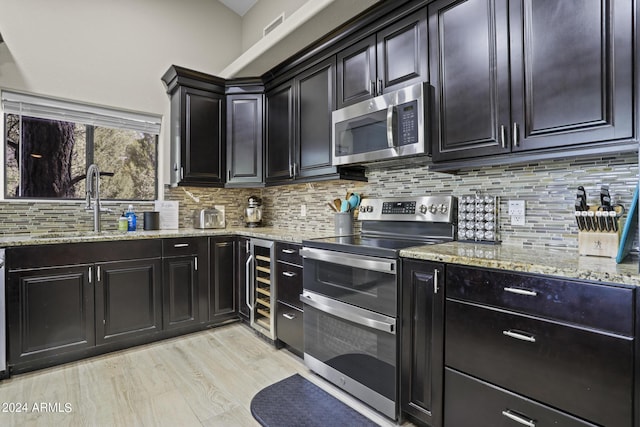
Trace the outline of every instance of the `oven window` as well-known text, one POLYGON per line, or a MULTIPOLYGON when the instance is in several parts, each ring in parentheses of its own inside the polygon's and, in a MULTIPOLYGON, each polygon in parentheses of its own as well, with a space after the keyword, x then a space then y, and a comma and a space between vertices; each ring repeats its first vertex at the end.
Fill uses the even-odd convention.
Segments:
POLYGON ((303 272, 304 278, 304 288, 329 297, 363 308, 378 312, 392 317, 396 315, 397 290, 396 275, 392 274, 315 260, 305 259, 303 272))
POLYGON ((395 401, 396 357, 396 335, 362 326, 326 313, 309 306, 305 305, 304 313, 304 329, 305 333, 304 352, 391 400, 395 401))

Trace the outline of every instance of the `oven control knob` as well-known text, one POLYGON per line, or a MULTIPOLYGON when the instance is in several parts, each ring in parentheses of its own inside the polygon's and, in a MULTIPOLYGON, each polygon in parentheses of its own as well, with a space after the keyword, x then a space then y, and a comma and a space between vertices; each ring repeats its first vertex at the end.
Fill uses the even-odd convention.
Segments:
POLYGON ((420 213, 425 214, 427 213, 428 209, 428 207, 424 204, 420 206, 420 213))
POLYGON ((443 204, 440 204, 438 207, 439 212, 443 214, 446 214, 448 212, 448 208, 447 205, 443 204))
POLYGON ((437 208, 435 204, 431 204, 429 207, 429 212, 433 214, 435 214, 437 212, 437 208))
POLYGON ((365 208, 367 208, 366 212, 371 213, 369 212, 373 212, 373 206, 370 205, 365 208))
POLYGON ((366 206, 362 205, 359 207, 359 211, 362 212, 366 212, 366 206))

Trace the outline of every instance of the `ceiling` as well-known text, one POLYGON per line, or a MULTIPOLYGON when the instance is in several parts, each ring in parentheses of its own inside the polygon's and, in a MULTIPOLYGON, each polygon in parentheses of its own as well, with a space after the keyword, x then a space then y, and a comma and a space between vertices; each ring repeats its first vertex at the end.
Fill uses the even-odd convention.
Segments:
POLYGON ((222 3, 227 7, 232 10, 237 14, 242 17, 247 11, 253 7, 258 0, 218 0, 222 3))

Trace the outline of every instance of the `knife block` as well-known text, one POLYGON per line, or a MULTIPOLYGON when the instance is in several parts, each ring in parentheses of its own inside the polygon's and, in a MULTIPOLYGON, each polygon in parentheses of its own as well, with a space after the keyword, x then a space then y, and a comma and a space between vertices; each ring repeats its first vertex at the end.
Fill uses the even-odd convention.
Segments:
POLYGON ((605 232, 587 231, 579 231, 579 255, 596 256, 613 258, 617 257, 620 241, 620 232, 618 231, 605 232))

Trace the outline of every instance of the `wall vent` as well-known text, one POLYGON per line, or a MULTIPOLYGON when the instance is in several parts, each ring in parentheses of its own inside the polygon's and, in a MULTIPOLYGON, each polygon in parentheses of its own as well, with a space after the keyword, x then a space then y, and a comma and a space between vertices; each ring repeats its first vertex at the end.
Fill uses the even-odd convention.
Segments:
POLYGON ((263 30, 263 37, 267 35, 284 22, 284 12, 283 12, 273 21, 266 26, 263 30))

